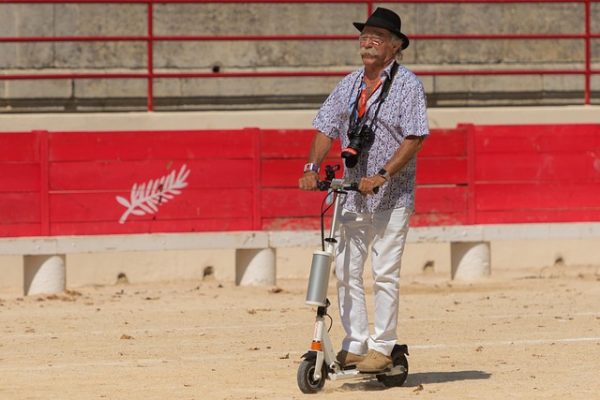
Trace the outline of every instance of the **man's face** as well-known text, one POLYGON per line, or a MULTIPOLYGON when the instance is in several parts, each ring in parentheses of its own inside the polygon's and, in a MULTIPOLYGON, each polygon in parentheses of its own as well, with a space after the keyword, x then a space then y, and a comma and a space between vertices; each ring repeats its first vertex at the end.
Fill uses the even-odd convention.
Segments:
POLYGON ((392 34, 385 29, 375 27, 365 26, 359 37, 360 53, 365 66, 370 65, 383 66, 388 61, 393 58, 397 50, 398 45, 392 42, 392 34))

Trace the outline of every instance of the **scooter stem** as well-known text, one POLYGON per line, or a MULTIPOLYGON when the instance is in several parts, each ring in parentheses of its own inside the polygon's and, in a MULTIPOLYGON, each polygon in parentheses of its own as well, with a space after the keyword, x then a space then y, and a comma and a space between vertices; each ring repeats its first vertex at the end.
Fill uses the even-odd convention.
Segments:
POLYGON ((335 237, 335 233, 337 229, 338 215, 339 206, 341 197, 340 196, 341 193, 334 190, 335 199, 332 220, 330 230, 329 238, 326 239, 327 244, 326 247, 326 251, 333 255, 334 254, 336 241, 335 237))

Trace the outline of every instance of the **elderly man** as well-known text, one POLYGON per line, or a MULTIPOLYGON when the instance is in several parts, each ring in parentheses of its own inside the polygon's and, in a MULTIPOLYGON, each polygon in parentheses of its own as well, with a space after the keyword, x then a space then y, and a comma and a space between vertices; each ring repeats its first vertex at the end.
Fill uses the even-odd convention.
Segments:
POLYGON ((364 23, 353 23, 360 32, 359 40, 360 52, 364 66, 343 78, 321 107, 313 123, 317 130, 298 186, 303 190, 316 190, 320 165, 325 158, 334 139, 341 139, 346 178, 359 183, 360 193, 352 192, 346 196, 339 218, 339 232, 335 271, 337 276, 339 311, 346 335, 337 358, 343 366, 356 365, 359 371, 369 373, 384 371, 392 365, 391 352, 397 340, 400 266, 410 218, 414 208, 414 194, 416 155, 429 132, 424 91, 421 83, 414 74, 396 61, 409 45, 409 38, 401 32, 401 19, 394 11, 378 7, 364 23), (363 269, 370 248, 375 300, 373 335, 369 335, 369 329, 363 281, 363 269))

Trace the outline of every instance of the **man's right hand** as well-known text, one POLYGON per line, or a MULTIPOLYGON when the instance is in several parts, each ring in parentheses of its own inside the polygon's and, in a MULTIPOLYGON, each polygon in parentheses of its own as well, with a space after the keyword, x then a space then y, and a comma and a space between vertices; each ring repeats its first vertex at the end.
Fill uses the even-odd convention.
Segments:
POLYGON ((302 190, 308 190, 312 191, 317 190, 317 185, 319 176, 316 172, 312 171, 309 171, 304 173, 302 177, 299 180, 299 188, 302 190))

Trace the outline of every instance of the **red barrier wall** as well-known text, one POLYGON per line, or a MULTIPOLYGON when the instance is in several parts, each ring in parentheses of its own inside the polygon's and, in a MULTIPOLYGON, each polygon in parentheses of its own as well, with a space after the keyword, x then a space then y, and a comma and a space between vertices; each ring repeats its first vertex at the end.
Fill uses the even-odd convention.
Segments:
POLYGON ((474 177, 473 181, 475 198, 473 206, 476 217, 474 223, 553 222, 584 221, 600 221, 600 125, 528 125, 515 127, 505 126, 474 126, 474 177))
MULTIPOLYGON (((245 129, 236 131, 50 132, 0 133, 0 236, 73 235, 121 233, 214 231, 276 229, 316 229, 323 193, 303 192, 297 189, 297 183, 314 132, 310 130, 272 130, 245 129)), ((411 224, 424 225, 537 222, 600 221, 600 125, 570 125, 484 126, 462 125, 450 130, 433 130, 418 158, 416 212, 411 224)), ((339 144, 332 149, 328 163, 339 163, 339 144)))

